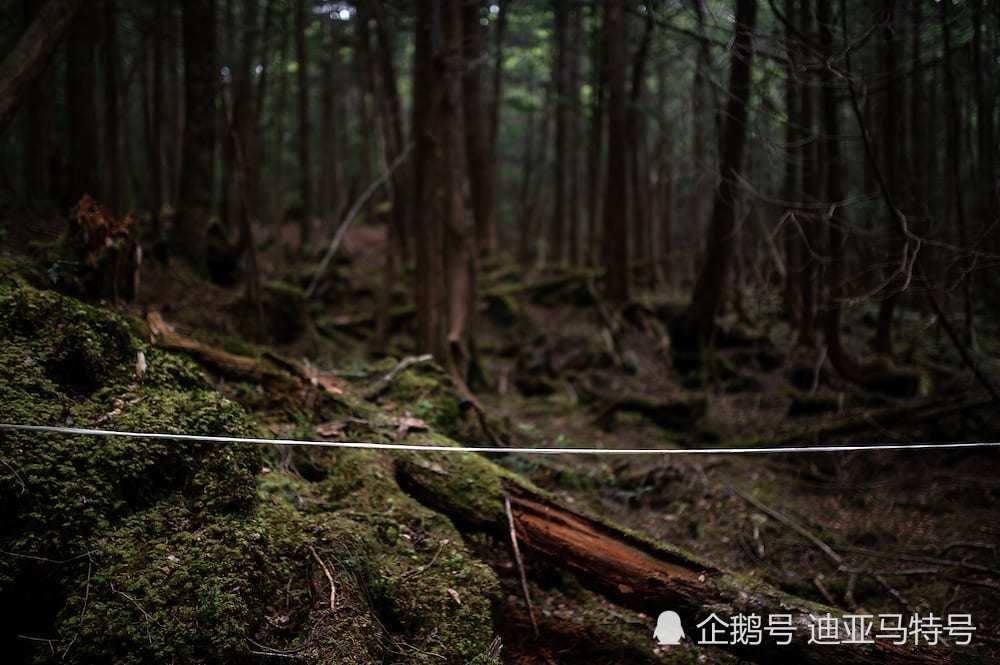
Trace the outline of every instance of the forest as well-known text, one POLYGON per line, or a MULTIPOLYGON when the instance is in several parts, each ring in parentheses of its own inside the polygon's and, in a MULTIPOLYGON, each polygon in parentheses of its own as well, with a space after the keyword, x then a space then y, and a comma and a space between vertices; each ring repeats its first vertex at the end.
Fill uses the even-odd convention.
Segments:
POLYGON ((0 654, 10 663, 625 664, 889 665, 1000 662, 1000 2, 958 0, 0 0, 0 654))

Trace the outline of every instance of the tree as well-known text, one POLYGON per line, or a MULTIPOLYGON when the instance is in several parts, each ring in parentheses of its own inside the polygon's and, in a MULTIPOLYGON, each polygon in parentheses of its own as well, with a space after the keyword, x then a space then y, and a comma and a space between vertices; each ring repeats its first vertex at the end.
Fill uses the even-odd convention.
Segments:
POLYGON ((548 255, 552 263, 557 265, 563 263, 565 256, 565 241, 567 210, 567 139, 569 106, 567 98, 568 92, 567 70, 568 50, 567 37, 569 22, 568 0, 555 0, 553 4, 554 10, 554 54, 551 78, 555 100, 555 136, 553 168, 553 197, 554 203, 552 220, 549 230, 548 255))
POLYGON ((739 187, 738 183, 746 140, 751 84, 750 74, 753 52, 752 37, 756 19, 756 0, 736 0, 735 25, 736 33, 731 56, 727 101, 720 159, 720 183, 715 193, 708 235, 706 259, 697 280, 690 304, 675 325, 675 343, 690 347, 692 342, 707 343, 710 339, 715 327, 715 317, 721 302, 734 243, 735 219, 735 206, 739 187))
POLYGON ((298 91, 298 148, 301 208, 300 233, 300 253, 306 253, 311 239, 312 209, 312 176, 310 146, 311 138, 309 99, 309 61, 306 36, 306 31, 308 26, 306 0, 295 0, 295 44, 297 65, 298 91))
POLYGON ((216 0, 188 0, 183 7, 184 114, 184 125, 178 208, 174 231, 174 248, 196 266, 201 267, 204 260, 204 239, 213 208, 213 186, 215 174, 214 155, 217 143, 216 112, 219 84, 216 47, 216 0))
POLYGON ((12 51, 5 56, 0 66, 0 135, 5 131, 23 101, 26 92, 44 69, 56 47, 73 21, 84 0, 49 0, 37 13, 27 30, 12 51))
POLYGON ((91 12, 81 12, 69 32, 66 54, 66 100, 68 108, 72 110, 68 115, 68 167, 69 181, 68 198, 64 204, 74 204, 85 194, 97 199, 102 197, 100 186, 100 161, 97 130, 96 83, 94 36, 97 16, 91 12))
POLYGON ((483 31, 480 21, 482 4, 477 0, 465 0, 463 10, 464 32, 464 58, 469 65, 465 71, 462 94, 464 107, 466 152, 468 156, 468 176, 473 214, 475 221, 477 251, 481 257, 493 254, 496 249, 496 209, 494 176, 490 169, 492 145, 490 127, 482 100, 481 73, 485 59, 483 44, 483 31))
POLYGON ((421 0, 417 8, 413 131, 415 138, 414 178, 416 257, 417 342, 420 349, 431 352, 459 378, 463 378, 468 358, 467 338, 475 293, 474 253, 465 213, 463 170, 465 165, 462 90, 463 69, 462 26, 462 0, 421 0))
POLYGON ((627 171, 627 160, 626 149, 628 132, 626 112, 625 83, 626 74, 624 8, 624 0, 610 0, 604 7, 605 55, 606 80, 608 87, 608 117, 607 134, 608 148, 606 188, 604 207, 604 253, 603 260, 606 271, 607 289, 608 296, 615 302, 624 304, 629 298, 629 279, 627 171))

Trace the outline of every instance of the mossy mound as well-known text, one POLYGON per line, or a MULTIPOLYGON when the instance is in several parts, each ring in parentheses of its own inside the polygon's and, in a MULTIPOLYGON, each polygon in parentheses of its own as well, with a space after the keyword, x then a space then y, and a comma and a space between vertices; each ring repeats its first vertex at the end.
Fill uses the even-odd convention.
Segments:
MULTIPOLYGON (((498 588, 493 572, 472 558, 451 522, 403 493, 395 482, 391 457, 363 451, 320 451, 309 458, 319 471, 312 483, 282 464, 274 450, 253 446, 8 432, 0 432, 0 648, 16 662, 217 663, 262 662, 280 654, 310 663, 483 663, 493 637, 492 608, 498 588), (330 577, 337 594, 330 606, 330 577)), ((261 427, 243 407, 216 391, 192 361, 150 346, 141 336, 142 325, 124 316, 11 281, 0 287, 0 412, 5 422, 199 434, 261 435, 261 427), (140 353, 147 369, 136 370, 140 353)))

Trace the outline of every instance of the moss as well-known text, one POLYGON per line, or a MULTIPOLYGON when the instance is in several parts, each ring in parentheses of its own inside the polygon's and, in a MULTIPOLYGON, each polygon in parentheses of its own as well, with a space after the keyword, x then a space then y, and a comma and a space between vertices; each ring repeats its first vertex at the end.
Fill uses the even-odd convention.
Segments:
MULTIPOLYGON (((368 450, 310 451, 314 480, 281 470, 279 456, 253 446, 5 432, 0 445, 0 552, 0 643, 22 661, 47 659, 47 644, 16 639, 17 634, 50 635, 67 662, 249 662, 262 646, 292 650, 306 662, 325 663, 470 663, 486 652, 493 635, 491 615, 498 587, 493 571, 472 558, 451 522, 403 493, 396 483, 392 457, 368 450), (327 577, 314 555, 332 571, 339 598, 335 611, 329 607, 327 577)), ((261 436, 262 428, 243 407, 215 390, 191 360, 151 347, 136 336, 129 318, 12 282, 0 285, 0 407, 5 421, 143 431, 261 436), (134 373, 137 353, 144 353, 148 370, 140 377, 134 373)), ((393 438, 392 417, 350 393, 342 406, 370 422, 378 441, 393 438)), ((430 381, 419 389, 444 390, 430 381)))

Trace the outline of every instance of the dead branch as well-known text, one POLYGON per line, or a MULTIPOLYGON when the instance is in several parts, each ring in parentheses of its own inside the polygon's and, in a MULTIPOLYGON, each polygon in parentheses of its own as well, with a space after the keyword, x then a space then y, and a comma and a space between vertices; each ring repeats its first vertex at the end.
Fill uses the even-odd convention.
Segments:
POLYGON ((336 589, 333 576, 328 566, 319 556, 315 549, 310 544, 309 549, 312 555, 322 568, 328 580, 330 587, 329 603, 331 612, 336 610, 336 589))

